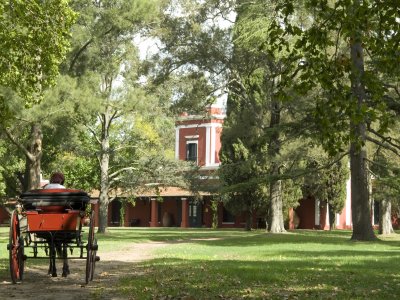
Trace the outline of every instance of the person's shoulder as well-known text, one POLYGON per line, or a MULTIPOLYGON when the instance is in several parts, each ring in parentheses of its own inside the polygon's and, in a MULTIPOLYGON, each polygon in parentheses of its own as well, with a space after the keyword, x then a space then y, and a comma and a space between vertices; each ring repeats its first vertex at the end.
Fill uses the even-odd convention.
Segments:
POLYGON ((65 186, 64 186, 60 184, 58 184, 50 183, 46 185, 42 188, 47 189, 65 189, 65 186))

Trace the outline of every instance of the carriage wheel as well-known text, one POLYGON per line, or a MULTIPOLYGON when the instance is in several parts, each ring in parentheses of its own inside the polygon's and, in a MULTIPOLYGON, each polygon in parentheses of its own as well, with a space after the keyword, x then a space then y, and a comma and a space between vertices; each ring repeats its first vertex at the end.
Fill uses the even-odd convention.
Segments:
POLYGON ((23 239, 20 235, 20 229, 18 215, 15 210, 11 216, 10 229, 8 249, 9 251, 9 259, 10 271, 11 279, 14 284, 23 279, 24 261, 24 243, 23 239))
POLYGON ((93 279, 95 269, 96 257, 97 250, 98 248, 97 243, 97 239, 94 239, 93 245, 92 246, 91 261, 92 265, 90 275, 90 281, 94 280, 93 279))
POLYGON ((95 238, 94 237, 95 230, 94 226, 95 224, 94 211, 91 211, 89 229, 88 239, 87 246, 87 250, 86 271, 86 284, 93 280, 96 259, 97 247, 97 242, 95 238))

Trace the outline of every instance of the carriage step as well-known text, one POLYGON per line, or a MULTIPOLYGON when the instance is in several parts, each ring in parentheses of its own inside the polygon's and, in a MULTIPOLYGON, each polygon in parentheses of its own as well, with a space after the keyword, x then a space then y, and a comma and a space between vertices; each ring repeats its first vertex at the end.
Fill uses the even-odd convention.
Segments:
POLYGON ((100 257, 98 256, 96 256, 95 259, 96 262, 100 261, 100 257))

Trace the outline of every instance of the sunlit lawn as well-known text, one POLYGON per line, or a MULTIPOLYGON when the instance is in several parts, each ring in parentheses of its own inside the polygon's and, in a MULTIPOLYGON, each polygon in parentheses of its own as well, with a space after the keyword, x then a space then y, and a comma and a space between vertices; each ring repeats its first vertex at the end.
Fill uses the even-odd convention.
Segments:
MULTIPOLYGON (((267 234, 261 231, 246 232, 239 230, 219 230, 201 229, 197 230, 124 228, 125 229, 112 229, 110 234, 98 236, 100 253, 123 248, 126 243, 138 242, 163 241, 169 245, 157 249, 155 258, 135 265, 133 274, 127 274, 115 288, 121 298, 132 299, 238 299, 243 298, 264 299, 395 299, 400 297, 400 236, 394 235, 373 243, 350 242, 351 233, 347 231, 322 232, 318 231, 298 231, 277 235, 267 234)), ((8 257, 6 251, 7 229, 0 228, 0 273, 7 273, 8 257)))
POLYGON ((3 279, 6 273, 8 273, 8 252, 6 246, 8 242, 8 236, 9 228, 7 227, 0 227, 0 275, 3 279))
POLYGON ((158 250, 156 259, 142 263, 137 269, 139 275, 128 276, 122 280, 120 286, 125 296, 135 299, 169 298, 204 299, 272 298, 283 299, 392 299, 400 297, 400 237, 389 237, 382 241, 371 243, 355 243, 349 241, 351 233, 340 231, 331 232, 307 231, 276 235, 269 234, 259 231, 248 233, 241 231, 226 231, 198 230, 178 231, 151 230, 142 232, 148 239, 178 241, 158 250))

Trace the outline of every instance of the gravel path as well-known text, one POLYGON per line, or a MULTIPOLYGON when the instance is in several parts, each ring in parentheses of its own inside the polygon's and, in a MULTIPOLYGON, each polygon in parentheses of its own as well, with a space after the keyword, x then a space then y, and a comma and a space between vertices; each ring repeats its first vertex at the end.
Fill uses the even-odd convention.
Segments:
POLYGON ((102 259, 96 263, 94 280, 87 285, 84 284, 85 280, 85 276, 86 260, 69 260, 71 274, 66 278, 61 277, 62 267, 62 260, 57 260, 58 277, 51 277, 47 275, 47 265, 36 265, 34 259, 27 260, 24 272, 24 279, 22 283, 12 284, 9 278, 0 278, 0 299, 11 299, 24 300, 28 299, 53 300, 68 300, 91 299, 94 294, 96 299, 106 299, 121 300, 115 294, 113 288, 120 277, 130 274, 135 274, 135 264, 142 261, 152 258, 152 254, 154 250, 167 245, 163 243, 151 243, 135 244, 127 244, 123 251, 117 251, 101 253, 101 248, 98 254, 102 259))

